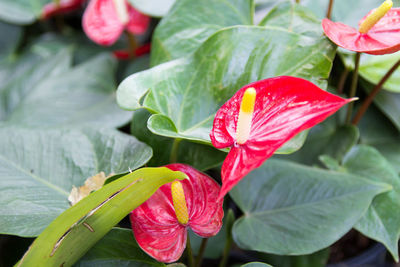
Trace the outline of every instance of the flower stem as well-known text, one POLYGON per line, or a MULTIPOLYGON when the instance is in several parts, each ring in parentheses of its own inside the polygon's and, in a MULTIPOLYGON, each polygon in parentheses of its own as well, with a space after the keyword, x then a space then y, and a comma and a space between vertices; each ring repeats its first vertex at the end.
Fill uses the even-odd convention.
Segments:
POLYGON ((195 267, 194 261, 192 247, 191 248, 190 238, 188 234, 187 237, 186 250, 187 254, 188 262, 189 267, 195 267))
POLYGON ((202 241, 198 254, 196 260, 196 265, 194 266, 199 267, 200 267, 202 263, 203 257, 205 250, 205 249, 207 245, 208 238, 203 238, 202 241))
POLYGON ((382 78, 377 85, 376 85, 368 96, 364 101, 362 105, 359 109, 354 118, 352 122, 355 125, 357 125, 377 94, 382 88, 384 84, 391 76, 394 72, 400 65, 400 58, 389 70, 382 78))
POLYGON ((329 3, 326 15, 326 18, 331 19, 332 10, 333 8, 333 4, 334 0, 329 0, 329 3))
POLYGON ((296 0, 296 3, 299 4, 300 4, 300 0, 296 0))
MULTIPOLYGON (((355 96, 357 87, 358 78, 358 74, 360 59, 361 53, 357 52, 355 56, 355 67, 353 73, 351 86, 350 90, 349 97, 352 98, 355 96)), ((346 123, 349 124, 351 121, 352 112, 353 108, 354 102, 350 102, 348 106, 346 119, 346 123)))
POLYGON ((344 86, 347 79, 349 73, 349 69, 347 68, 345 68, 341 74, 340 77, 337 90, 338 93, 341 94, 343 93, 344 86))
POLYGON ((129 32, 126 31, 126 35, 128 40, 129 48, 129 53, 131 58, 134 58, 135 56, 135 52, 138 46, 135 36, 129 32))
POLYGON ((173 143, 172 146, 170 156, 170 163, 176 163, 178 158, 179 146, 180 143, 182 139, 178 138, 175 138, 173 143))
POLYGON ((235 220, 235 217, 233 212, 230 208, 230 210, 228 210, 227 218, 225 223, 226 227, 226 240, 222 259, 219 265, 219 267, 226 267, 228 261, 231 248, 233 242, 232 231, 233 224, 235 220))

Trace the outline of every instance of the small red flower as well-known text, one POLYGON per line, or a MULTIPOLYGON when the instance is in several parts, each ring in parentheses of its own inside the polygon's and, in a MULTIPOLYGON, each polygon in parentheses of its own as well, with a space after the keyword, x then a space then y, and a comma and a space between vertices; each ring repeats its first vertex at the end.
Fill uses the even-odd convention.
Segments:
POLYGON ((223 215, 222 202, 217 202, 217 199, 220 187, 213 179, 206 175, 187 165, 181 164, 172 164, 165 166, 172 170, 184 172, 189 179, 174 182, 161 187, 144 203, 130 214, 131 223, 134 235, 140 247, 148 254, 159 261, 164 262, 173 262, 178 260, 181 256, 186 246, 187 233, 186 228, 190 227, 198 235, 204 237, 210 237, 217 234, 221 228, 223 215))
POLYGON ((101 45, 107 46, 111 45, 117 41, 125 29, 130 33, 135 34, 143 34, 147 29, 150 21, 149 17, 141 13, 135 9, 125 0, 91 0, 84 14, 82 23, 84 31, 89 38, 95 42, 101 45))
POLYGON ((222 166, 221 175, 223 184, 219 196, 219 200, 237 184, 240 180, 252 170, 258 167, 286 142, 300 132, 321 122, 345 104, 355 99, 346 100, 322 90, 310 82, 300 78, 281 76, 251 83, 242 88, 219 109, 215 117, 210 137, 214 146, 219 149, 229 147, 231 148, 222 166))
POLYGON ((391 9, 392 1, 385 1, 380 7, 369 12, 359 23, 359 30, 338 22, 333 22, 328 19, 323 19, 322 24, 323 30, 330 40, 339 46, 352 51, 360 52, 377 55, 392 53, 400 50, 400 8, 395 8, 391 9))
POLYGON ((42 18, 44 19, 48 19, 56 15, 63 14, 74 11, 80 9, 85 1, 86 0, 60 0, 59 5, 54 2, 49 3, 45 5, 42 11, 42 18))

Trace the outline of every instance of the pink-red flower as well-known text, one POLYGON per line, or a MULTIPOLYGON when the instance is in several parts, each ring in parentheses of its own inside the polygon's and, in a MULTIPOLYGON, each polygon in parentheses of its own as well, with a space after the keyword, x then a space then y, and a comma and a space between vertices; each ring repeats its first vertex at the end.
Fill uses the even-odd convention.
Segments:
POLYGON ((188 177, 188 179, 167 184, 161 187, 144 203, 130 214, 131 223, 134 235, 140 247, 148 254, 159 261, 164 262, 173 262, 178 260, 181 256, 186 246, 187 234, 187 228, 189 227, 198 235, 204 237, 210 237, 216 235, 221 228, 223 215, 222 202, 216 202, 220 188, 218 184, 210 177, 187 165, 181 164, 172 164, 165 166, 172 170, 184 172, 188 177))
POLYGON ((310 82, 300 78, 283 76, 254 82, 243 87, 219 109, 215 117, 210 137, 213 144, 216 148, 231 148, 222 166, 221 174, 223 183, 219 197, 223 197, 231 189, 247 174, 252 170, 258 167, 286 142, 300 132, 321 122, 345 104, 351 101, 339 97, 322 90, 310 82))
POLYGON ((48 19, 56 15, 62 14, 74 11, 80 9, 85 1, 86 0, 61 0, 58 4, 54 2, 51 2, 45 5, 42 11, 42 18, 44 19, 48 19))
POLYGON ((333 22, 328 19, 323 19, 322 24, 323 29, 328 38, 339 46, 352 51, 360 52, 377 55, 392 53, 400 50, 400 8, 391 8, 391 1, 385 1, 383 5, 377 9, 370 12, 359 22, 359 30, 338 22, 333 22))
POLYGON ((135 34, 143 34, 147 29, 150 21, 149 17, 141 13, 135 9, 125 0, 91 0, 83 16, 83 20, 82 22, 83 28, 87 36, 93 41, 100 45, 109 46, 116 42, 124 31, 125 30, 130 33, 135 34))

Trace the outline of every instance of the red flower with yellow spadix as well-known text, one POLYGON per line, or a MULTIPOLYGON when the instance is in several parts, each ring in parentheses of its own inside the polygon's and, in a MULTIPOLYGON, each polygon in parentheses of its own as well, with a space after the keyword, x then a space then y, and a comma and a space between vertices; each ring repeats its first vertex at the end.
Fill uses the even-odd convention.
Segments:
POLYGON ((132 212, 130 216, 133 232, 139 246, 148 254, 152 257, 161 262, 173 262, 178 260, 181 256, 186 246, 187 234, 187 228, 191 228, 196 234, 202 237, 210 237, 216 235, 219 231, 222 225, 222 219, 224 214, 222 206, 222 201, 217 203, 217 199, 220 188, 218 184, 210 177, 187 165, 181 164, 172 164, 165 167, 175 171, 181 171, 187 175, 188 179, 181 181, 176 181, 162 186, 144 203, 132 212))
POLYGON ((344 105, 355 99, 344 99, 320 89, 312 83, 303 79, 287 76, 283 76, 254 82, 243 87, 217 111, 210 136, 213 145, 219 149, 230 147, 230 151, 223 163, 221 173, 222 185, 219 200, 229 191, 246 175, 252 170, 258 167, 286 142, 300 132, 321 122, 344 105))
POLYGON ((83 16, 82 26, 86 34, 90 39, 98 44, 106 46, 111 45, 117 41, 124 30, 132 34, 143 34, 147 29, 150 21, 149 17, 141 13, 135 9, 125 0, 91 0, 83 16))
POLYGON ((379 55, 393 53, 400 50, 400 8, 392 8, 393 3, 389 0, 387 0, 382 5, 365 16, 359 23, 359 30, 338 22, 333 22, 328 19, 323 19, 322 24, 323 29, 328 38, 339 46, 346 49, 357 52, 361 52, 375 55, 379 55))

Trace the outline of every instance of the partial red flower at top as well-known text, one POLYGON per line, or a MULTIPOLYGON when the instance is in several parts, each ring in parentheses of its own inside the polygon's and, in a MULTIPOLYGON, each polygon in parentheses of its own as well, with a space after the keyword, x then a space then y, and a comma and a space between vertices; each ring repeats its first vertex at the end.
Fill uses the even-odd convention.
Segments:
POLYGON ((223 163, 221 173, 222 185, 219 200, 229 191, 246 175, 252 170, 258 167, 286 142, 300 132, 321 122, 344 105, 355 99, 344 99, 320 89, 312 83, 300 78, 283 76, 254 82, 243 87, 217 111, 210 136, 213 145, 218 149, 230 147, 230 151, 223 163))
POLYGON ((124 31, 125 30, 132 34, 143 34, 149 26, 150 18, 135 9, 125 0, 91 0, 83 16, 83 20, 82 22, 83 28, 87 36, 93 41, 100 45, 109 46, 116 42, 124 31))
POLYGON ((51 2, 45 5, 42 11, 42 16, 40 16, 44 19, 48 19, 56 15, 64 14, 70 12, 80 9, 86 0, 60 0, 59 3, 53 2, 51 2))
POLYGON ((210 177, 187 165, 181 164, 172 164, 165 167, 175 171, 181 171, 187 175, 188 179, 181 181, 175 181, 161 187, 143 204, 130 213, 130 217, 134 235, 139 245, 147 254, 161 262, 173 262, 179 260, 186 246, 187 236, 187 228, 189 227, 199 236, 208 238, 217 234, 222 226, 222 219, 224 214, 222 206, 222 201, 216 202, 220 188, 218 184, 210 177))
POLYGON ((328 19, 323 19, 322 24, 323 29, 328 38, 339 46, 352 51, 378 55, 393 53, 400 50, 400 8, 391 8, 393 4, 391 0, 387 0, 379 7, 369 12, 359 23, 359 30, 338 22, 333 22, 328 19))

